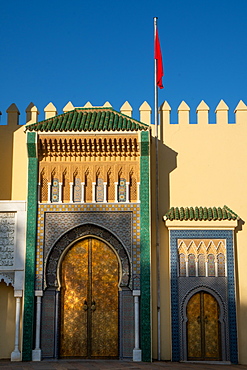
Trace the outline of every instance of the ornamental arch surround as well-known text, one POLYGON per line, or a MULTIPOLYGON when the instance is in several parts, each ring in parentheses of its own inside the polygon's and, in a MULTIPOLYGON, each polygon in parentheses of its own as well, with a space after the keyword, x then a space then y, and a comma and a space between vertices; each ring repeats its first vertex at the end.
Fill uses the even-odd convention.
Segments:
POLYGON ((78 241, 85 238, 94 238, 99 239, 105 242, 110 245, 117 255, 120 261, 122 275, 119 283, 119 287, 131 287, 132 280, 131 275, 131 271, 130 258, 126 249, 116 236, 112 233, 106 229, 100 226, 93 224, 84 224, 71 229, 68 231, 57 240, 51 249, 47 257, 45 264, 45 288, 55 289, 59 290, 59 282, 57 276, 59 268, 60 261, 68 249, 78 241))

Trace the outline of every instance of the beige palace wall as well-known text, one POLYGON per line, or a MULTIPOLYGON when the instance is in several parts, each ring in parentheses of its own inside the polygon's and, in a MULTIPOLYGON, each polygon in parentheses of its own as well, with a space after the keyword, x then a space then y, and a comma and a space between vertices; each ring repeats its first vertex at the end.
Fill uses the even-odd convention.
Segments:
MULTIPOLYGON (((161 326, 161 359, 171 360, 170 284, 169 265, 169 247, 168 232, 163 221, 162 217, 170 207, 211 206, 222 206, 226 205, 239 215, 242 224, 236 232, 235 254, 236 258, 236 291, 239 355, 239 362, 247 365, 247 353, 244 346, 247 341, 247 272, 245 265, 247 254, 245 246, 247 242, 247 231, 245 223, 247 216, 247 198, 245 192, 247 177, 245 169, 247 161, 247 147, 246 143, 247 127, 247 107, 243 102, 239 103, 235 110, 235 123, 228 123, 228 108, 222 100, 216 108, 216 125, 208 122, 209 107, 202 101, 197 108, 197 124, 191 124, 189 120, 190 107, 183 101, 178 108, 178 123, 170 124, 170 114, 171 108, 167 102, 163 103, 160 110, 161 124, 159 131, 159 222, 160 238, 161 326)), ((27 190, 27 168, 26 137, 23 126, 18 126, 18 120, 19 112, 15 105, 10 105, 8 115, 8 125, 0 127, 0 139, 6 154, 1 160, 0 166, 3 171, 7 171, 0 188, 1 199, 26 200, 27 190), (7 159, 10 155, 11 160, 7 159)), ((155 176, 155 141, 152 137, 151 155, 152 175, 151 181, 152 221, 152 269, 153 335, 153 357, 157 359, 157 316, 156 271, 155 208, 156 195, 155 176)), ((145 101, 140 108, 140 121, 150 124, 151 120, 151 108, 145 101)), ((39 110, 31 103, 27 109, 27 123, 37 122, 39 110)), ((57 114, 56 108, 51 103, 47 105, 51 111, 45 111, 45 118, 57 114)), ((133 110, 127 102, 119 109, 124 113, 131 116, 133 110)))
MULTIPOLYGON (((228 108, 222 100, 216 108, 216 124, 208 124, 208 115, 209 107, 202 101, 197 108, 197 124, 190 124, 189 119, 189 106, 183 101, 178 109, 178 122, 170 125, 170 105, 166 102, 161 105, 161 126, 159 142, 159 201, 161 261, 161 358, 169 360, 171 355, 171 333, 170 310, 169 263, 168 233, 163 221, 162 217, 170 207, 221 206, 226 205, 240 216, 240 225, 236 233, 235 254, 235 270, 238 334, 239 356, 239 362, 243 364, 247 363, 246 345, 247 341, 247 271, 246 267, 247 253, 247 228, 245 223, 247 218, 247 199, 246 195, 247 173, 246 169, 247 159, 247 107, 241 100, 235 110, 235 123, 228 123, 228 108)), ((156 338, 157 332, 154 319, 154 356, 156 352, 156 338)), ((154 298, 154 318, 156 310, 154 298)), ((155 164, 153 156, 152 163, 153 168, 155 164)), ((153 264, 156 256, 153 252, 153 264)), ((155 283, 156 276, 152 275, 155 283)))

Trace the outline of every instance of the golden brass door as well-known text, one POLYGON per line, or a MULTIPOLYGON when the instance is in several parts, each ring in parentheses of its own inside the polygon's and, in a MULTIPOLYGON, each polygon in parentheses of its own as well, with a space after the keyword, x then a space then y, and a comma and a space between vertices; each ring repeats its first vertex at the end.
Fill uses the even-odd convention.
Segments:
POLYGON ((199 292, 191 297, 187 306, 187 338, 188 360, 220 360, 221 358, 220 333, 219 312, 219 306, 217 301, 212 295, 205 292, 199 292))
POLYGON ((61 295, 61 317, 60 340, 60 357, 106 358, 111 357, 118 358, 118 289, 119 265, 117 257, 111 248, 106 244, 98 239, 88 238, 77 242, 68 252, 62 262, 61 269, 61 280, 62 284, 61 295))

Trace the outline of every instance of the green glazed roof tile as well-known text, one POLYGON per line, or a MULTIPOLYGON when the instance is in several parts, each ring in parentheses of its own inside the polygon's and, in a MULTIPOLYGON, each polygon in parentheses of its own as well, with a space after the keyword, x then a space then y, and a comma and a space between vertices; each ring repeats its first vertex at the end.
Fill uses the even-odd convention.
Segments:
POLYGON ((43 132, 66 131, 133 131, 147 130, 149 129, 149 125, 140 122, 130 117, 118 112, 111 108, 102 107, 98 108, 92 108, 76 108, 72 111, 67 112, 62 114, 30 125, 26 125, 25 129, 28 131, 39 131, 43 132))
POLYGON ((210 221, 233 220, 238 220, 240 217, 229 208, 225 205, 226 206, 222 207, 215 208, 217 207, 174 207, 170 208, 168 212, 164 216, 164 220, 168 220, 172 221, 175 220, 184 221, 188 220, 203 221, 210 221))

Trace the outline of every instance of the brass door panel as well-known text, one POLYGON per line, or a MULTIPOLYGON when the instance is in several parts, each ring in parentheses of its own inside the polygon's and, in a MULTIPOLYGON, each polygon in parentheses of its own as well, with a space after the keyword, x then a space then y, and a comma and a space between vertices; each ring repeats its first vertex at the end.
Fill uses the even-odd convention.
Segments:
POLYGON ((187 338, 188 360, 221 360, 220 335, 219 310, 219 306, 215 298, 210 294, 204 292, 200 292, 191 297, 187 306, 187 338))
POLYGON ((114 252, 103 242, 97 239, 89 238, 78 242, 67 253, 62 263, 61 270, 61 279, 62 283, 61 298, 61 320, 60 353, 60 357, 76 357, 93 358, 118 357, 118 283, 119 267, 118 260, 114 252))

